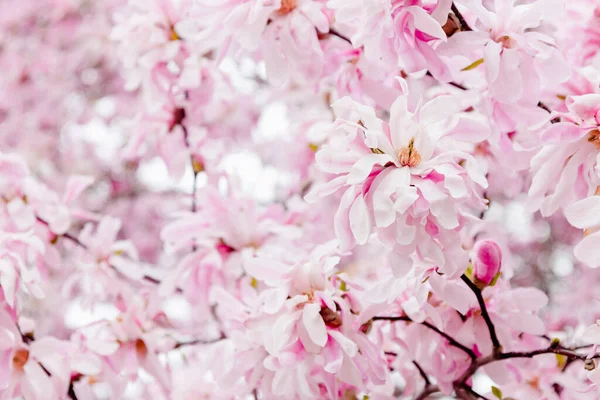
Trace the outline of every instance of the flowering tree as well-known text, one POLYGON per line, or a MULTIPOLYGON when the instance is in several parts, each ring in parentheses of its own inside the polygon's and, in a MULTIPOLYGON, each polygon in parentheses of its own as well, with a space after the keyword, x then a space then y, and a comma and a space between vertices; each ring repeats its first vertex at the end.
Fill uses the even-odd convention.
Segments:
POLYGON ((600 2, 588 0, 2 0, 0 8, 0 399, 320 399, 367 400, 455 398, 466 399, 600 399, 600 298, 595 297, 600 250, 600 2))

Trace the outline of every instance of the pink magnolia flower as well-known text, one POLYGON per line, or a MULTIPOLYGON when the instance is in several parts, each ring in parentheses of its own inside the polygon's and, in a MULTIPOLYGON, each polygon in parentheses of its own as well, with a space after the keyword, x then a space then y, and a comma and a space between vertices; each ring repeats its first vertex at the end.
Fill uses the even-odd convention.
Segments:
POLYGON ((296 255, 301 261, 286 259, 285 255, 271 255, 258 253, 257 257, 245 261, 244 268, 253 278, 266 285, 259 295, 260 313, 250 317, 244 324, 253 325, 265 319, 272 321, 272 329, 263 332, 262 340, 266 355, 263 366, 273 374, 272 392, 276 396, 284 396, 287 388, 291 387, 303 398, 320 395, 319 383, 326 387, 331 396, 337 392, 336 383, 316 372, 334 375, 351 386, 360 387, 366 382, 380 384, 385 381, 387 372, 380 363, 381 355, 361 330, 354 313, 358 312, 358 303, 338 288, 342 283, 332 277, 333 270, 339 259, 331 253, 336 243, 331 243, 314 250, 309 257, 296 255), (319 356, 324 359, 324 364, 318 362, 319 356))
POLYGON ((440 123, 457 111, 452 96, 440 96, 414 108, 409 106, 407 96, 402 94, 393 104, 389 124, 377 118, 373 110, 345 98, 335 104, 336 114, 348 116, 335 122, 334 129, 346 136, 335 137, 316 154, 317 167, 323 171, 337 176, 330 181, 315 188, 308 197, 312 200, 332 193, 343 187, 347 187, 335 217, 336 234, 344 251, 366 243, 374 229, 379 239, 393 250, 392 266, 397 275, 404 275, 411 270, 413 253, 423 263, 440 268, 451 277, 461 273, 464 267, 464 251, 457 246, 456 234, 469 217, 467 210, 483 206, 483 202, 477 193, 477 187, 486 187, 486 179, 475 170, 473 156, 459 151, 438 151, 435 144, 443 134, 440 123), (467 168, 459 165, 465 159, 467 168))
POLYGON ((36 187, 32 185, 29 196, 27 198, 35 210, 37 216, 42 218, 42 220, 48 223, 48 227, 50 231, 58 235, 66 233, 70 227, 73 214, 77 213, 76 209, 71 209, 74 202, 95 180, 89 176, 74 176, 69 178, 65 186, 65 190, 62 198, 58 198, 56 193, 40 185, 36 187))
MULTIPOLYGON (((120 374, 125 375, 127 380, 135 380, 142 369, 153 377, 159 386, 159 390, 168 393, 170 386, 170 378, 166 368, 159 359, 158 353, 172 346, 172 342, 163 340, 161 333, 153 328, 154 322, 149 319, 149 310, 144 308, 143 303, 146 301, 138 297, 124 300, 128 303, 121 307, 122 313, 115 320, 103 321, 81 329, 84 334, 83 343, 84 347, 96 353, 109 359, 109 364, 120 374)), ((119 390, 119 385, 113 386, 112 390, 119 390)))
POLYGON ((77 257, 75 271, 67 277, 63 289, 66 294, 75 293, 77 289, 89 293, 89 302, 93 303, 100 299, 115 298, 129 291, 127 280, 140 282, 144 275, 144 270, 142 266, 137 260, 137 251, 130 241, 116 239, 122 223, 118 219, 111 217, 103 217, 95 228, 93 223, 86 224, 80 233, 78 239, 80 244, 73 244, 77 257))
POLYGON ((556 1, 550 0, 540 0, 519 5, 515 0, 506 1, 484 2, 480 0, 461 1, 476 18, 472 25, 473 31, 457 32, 449 39, 448 46, 443 49, 444 53, 449 55, 458 53, 467 57, 469 61, 464 66, 465 74, 469 74, 479 63, 483 63, 487 83, 492 96, 503 103, 512 104, 535 105, 539 100, 542 87, 548 89, 567 80, 571 70, 552 37, 546 34, 541 25, 544 18, 554 17, 560 12, 556 1))
POLYGON ((0 0, 0 343, 0 398, 33 400, 119 398, 167 399, 382 400, 435 396, 563 400, 599 397, 600 371, 595 365, 598 355, 600 303, 592 301, 598 288, 600 169, 597 164, 600 135, 600 72, 598 0, 82 0, 0 0))
POLYGON ((568 112, 559 114, 563 120, 548 127, 542 134, 541 138, 544 145, 539 152, 532 160, 531 166, 534 173, 529 193, 531 207, 535 210, 540 209, 542 215, 547 216, 551 215, 558 210, 564 208, 575 201, 594 193, 600 182, 596 171, 598 147, 600 136, 598 128, 600 119, 599 108, 600 94, 593 93, 579 96, 569 96, 566 101, 568 112))
POLYGON ((161 281, 158 291, 159 295, 167 297, 172 295, 179 289, 183 292, 184 296, 194 305, 199 306, 198 311, 207 317, 210 313, 210 293, 211 289, 226 282, 225 275, 227 271, 223 271, 223 260, 217 249, 208 249, 198 250, 183 258, 179 263, 175 271, 173 271, 161 281))
POLYGON ((126 89, 133 90, 139 87, 144 80, 151 79, 153 69, 174 59, 185 51, 185 45, 178 35, 174 28, 180 17, 180 13, 187 1, 177 2, 166 0, 153 0, 149 2, 134 0, 130 0, 125 8, 115 16, 117 22, 111 34, 111 39, 119 43, 118 54, 122 57, 127 75, 126 89))
MULTIPOLYGON (((515 336, 524 333, 532 335, 541 335, 545 330, 545 325, 539 314, 540 310, 548 304, 548 296, 541 291, 532 287, 510 289, 505 282, 499 281, 496 286, 486 288, 483 293, 491 319, 496 328, 499 340, 506 349, 510 348, 515 336)), ((467 322, 471 327, 479 351, 484 354, 491 352, 492 346, 488 330, 483 319, 478 315, 473 315, 467 322)), ((505 374, 508 367, 503 366, 498 369, 494 369, 495 373, 505 374)), ((474 300, 471 304, 476 308, 472 311, 478 310, 474 300)))
POLYGON ((63 364, 61 360, 64 356, 64 348, 66 344, 52 338, 45 338, 37 340, 29 345, 23 342, 22 336, 15 323, 8 314, 0 310, 0 330, 2 361, 0 381, 0 398, 7 399, 22 396, 29 399, 59 398, 65 394, 68 385, 70 372, 68 366, 63 364))
POLYGON ((388 65, 371 62, 366 58, 364 48, 354 48, 350 43, 330 34, 330 39, 321 42, 325 56, 325 67, 321 84, 326 90, 331 87, 335 88, 335 98, 341 98, 348 95, 362 104, 381 107, 383 109, 388 109, 396 98, 401 93, 400 86, 395 78, 397 74, 396 69, 390 69, 388 65))
POLYGON ((314 0, 281 0, 281 6, 272 14, 261 37, 264 60, 268 78, 276 86, 292 83, 301 83, 305 84, 314 82, 320 77, 324 62, 324 56, 317 33, 326 33, 329 29, 329 21, 323 6, 323 2, 314 0))
POLYGON ((30 295, 39 299, 43 298, 45 293, 42 284, 42 280, 37 265, 31 266, 31 260, 35 260, 39 254, 43 253, 45 249, 41 240, 30 232, 19 234, 11 234, 0 231, 0 286, 8 305, 12 308, 16 306, 17 295, 20 291, 22 285, 30 295))
POLYGON ((277 241, 279 235, 293 237, 297 235, 297 227, 285 225, 285 216, 281 207, 274 205, 267 207, 259 206, 255 200, 241 195, 233 188, 230 193, 223 195, 214 188, 208 187, 197 200, 198 209, 194 214, 182 213, 181 217, 165 227, 161 234, 170 251, 176 251, 194 244, 204 247, 212 247, 216 249, 224 256, 231 261, 232 268, 239 268, 236 264, 239 260, 243 252, 252 252, 264 245, 268 245, 271 240, 277 241))
POLYGON ((343 28, 351 33, 352 42, 355 47, 364 47, 365 57, 374 64, 385 63, 396 65, 409 74, 428 70, 438 79, 442 81, 450 81, 449 70, 434 49, 433 43, 445 41, 446 35, 442 28, 447 19, 450 10, 451 2, 443 0, 438 1, 433 4, 420 1, 397 1, 379 0, 369 3, 354 0, 350 1, 330 0, 327 5, 333 9, 338 17, 335 24, 340 24, 343 28))
POLYGON ((225 2, 207 1, 201 2, 195 10, 196 15, 210 16, 210 22, 185 21, 178 26, 185 36, 195 41, 206 41, 215 45, 225 42, 223 53, 235 44, 246 51, 254 51, 260 47, 265 64, 269 81, 277 86, 294 83, 303 84, 315 83, 320 76, 323 68, 324 58, 319 39, 318 33, 327 33, 329 29, 329 19, 324 6, 324 0, 275 0, 260 2, 249 0, 231 0, 225 2))

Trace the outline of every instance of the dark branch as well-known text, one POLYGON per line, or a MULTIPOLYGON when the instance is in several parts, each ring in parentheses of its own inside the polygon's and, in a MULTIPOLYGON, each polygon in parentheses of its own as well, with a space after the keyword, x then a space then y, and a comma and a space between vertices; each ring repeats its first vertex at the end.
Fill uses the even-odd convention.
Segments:
POLYGON ((210 340, 194 340, 187 342, 179 342, 172 348, 174 349, 178 349, 182 347, 189 346, 197 345, 212 344, 217 342, 225 338, 225 335, 222 333, 220 337, 216 339, 210 340))
POLYGON ((425 382, 426 387, 431 385, 431 383, 427 375, 420 365, 415 361, 414 360, 412 361, 415 366, 424 380, 425 382))
POLYGON ((476 398, 485 400, 489 400, 489 399, 482 395, 481 395, 473 390, 471 387, 465 384, 463 387, 467 392, 476 398))
MULTIPOLYGON (((455 387, 462 387, 469 378, 481 367, 496 361, 517 358, 532 358, 538 355, 547 354, 556 354, 566 356, 570 360, 579 360, 584 361, 588 359, 588 355, 578 353, 575 351, 551 345, 550 347, 529 351, 520 351, 501 353, 493 353, 485 357, 480 358, 468 368, 462 376, 455 383, 455 387)), ((596 354, 593 358, 600 356, 600 354, 596 354)))
MULTIPOLYGON (((434 331, 447 340, 453 346, 458 348, 468 354, 472 361, 473 362, 476 358, 475 353, 470 349, 456 340, 452 337, 446 333, 440 330, 429 322, 425 321, 420 324, 434 331)), ((401 317, 388 317, 382 316, 380 317, 374 317, 373 320, 375 321, 380 320, 393 321, 393 322, 397 321, 414 322, 410 318, 405 316, 401 317)))
POLYGON ((415 396, 415 400, 424 400, 428 398, 431 395, 440 391, 440 388, 436 385, 431 385, 427 387, 416 397, 415 396))
POLYGON ((461 278, 474 293, 478 301, 481 311, 482 316, 487 326, 494 349, 494 352, 497 353, 501 352, 501 346, 498 339, 496 332, 495 327, 490 317, 484 300, 481 291, 467 276, 463 274, 461 278))
POLYGON ((461 26, 460 29, 462 31, 472 31, 472 28, 469 26, 464 18, 454 3, 453 3, 451 7, 452 12, 455 14, 461 26))
POLYGON ((351 44, 352 44, 351 40, 345 36, 341 34, 335 30, 334 29, 330 29, 329 32, 330 35, 335 36, 351 44))

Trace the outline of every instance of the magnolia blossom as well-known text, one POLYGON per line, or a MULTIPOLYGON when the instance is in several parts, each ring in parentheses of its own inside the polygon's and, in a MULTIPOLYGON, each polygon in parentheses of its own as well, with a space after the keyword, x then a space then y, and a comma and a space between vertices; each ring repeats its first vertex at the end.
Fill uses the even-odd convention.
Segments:
POLYGON ((432 43, 446 41, 446 35, 442 27, 446 23, 450 9, 451 2, 443 0, 438 1, 433 4, 421 1, 395 1, 379 0, 369 3, 353 0, 349 1, 331 0, 327 3, 341 18, 337 21, 352 34, 351 39, 356 48, 364 46, 366 59, 378 63, 384 62, 396 64, 407 73, 415 73, 428 69, 437 78, 443 81, 451 80, 448 69, 433 48, 432 43))
POLYGON ((541 25, 545 17, 551 24, 558 17, 561 5, 551 0, 540 0, 519 5, 516 1, 496 1, 489 4, 480 0, 462 2, 476 18, 472 31, 455 33, 449 41, 450 46, 444 50, 451 54, 461 54, 467 57, 474 57, 461 69, 468 71, 482 64, 485 71, 485 77, 492 96, 499 101, 510 104, 517 103, 533 105, 537 103, 542 88, 549 88, 568 80, 570 71, 568 64, 556 46, 555 40, 546 34, 541 25))
POLYGON ((600 132, 599 4, 587 0, 247 0, 0 0, 0 398, 33 400, 158 399, 380 400, 449 398, 583 400, 600 398, 600 302, 595 301, 600 280, 600 170, 597 165, 600 132))
POLYGON ((532 168, 535 174, 529 192, 532 207, 540 209, 543 215, 551 215, 559 209, 567 206, 577 200, 593 194, 599 184, 596 169, 599 134, 598 128, 599 124, 596 116, 599 108, 600 95, 594 94, 568 97, 566 101, 568 112, 561 115, 562 121, 547 128, 542 134, 542 141, 547 144, 532 160, 532 168))
POLYGON ((451 277, 461 273, 460 257, 465 257, 463 250, 458 247, 455 234, 469 218, 468 211, 485 205, 476 188, 486 186, 485 178, 477 173, 472 155, 458 151, 436 152, 436 141, 442 136, 440 123, 457 111, 452 96, 439 96, 415 109, 409 106, 407 95, 402 95, 392 105, 389 124, 376 117, 374 110, 343 98, 335 105, 336 113, 345 119, 337 119, 334 129, 345 134, 334 138, 316 154, 317 167, 326 172, 338 175, 329 182, 315 189, 312 196, 325 196, 343 187, 347 187, 335 217, 336 234, 342 249, 351 249, 357 244, 365 244, 374 229, 380 240, 394 251, 390 261, 398 276, 404 275, 411 269, 413 252, 424 266, 439 268, 451 277), (466 169, 458 163, 466 162, 466 169))

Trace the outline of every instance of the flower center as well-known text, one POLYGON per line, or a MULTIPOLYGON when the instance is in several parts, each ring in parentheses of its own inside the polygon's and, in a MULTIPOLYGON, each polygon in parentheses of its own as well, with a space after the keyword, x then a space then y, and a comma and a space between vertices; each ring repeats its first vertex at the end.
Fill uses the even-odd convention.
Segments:
POLYGON ((597 129, 593 129, 595 130, 591 130, 588 135, 588 142, 592 143, 593 144, 598 148, 600 149, 600 131, 597 129))
POLYGON ((171 26, 169 34, 169 40, 172 41, 177 41, 182 39, 180 37, 175 30, 174 26, 171 26))
POLYGON ((137 354, 141 357, 145 357, 148 351, 147 347, 144 341, 143 340, 138 338, 135 342, 135 347, 137 354))
POLYGON ((411 138, 407 146, 399 150, 398 155, 399 161, 402 166, 406 166, 413 167, 417 165, 421 162, 421 157, 417 150, 414 147, 414 138, 411 138))
POLYGON ((15 352, 12 360, 13 368, 17 370, 23 370, 24 366, 27 362, 29 357, 29 351, 26 349, 20 349, 15 352))
POLYGON ((281 0, 281 5, 277 12, 281 14, 286 14, 292 11, 296 8, 297 4, 297 0, 281 0))
POLYGON ((507 35, 503 35, 496 39, 496 42, 502 44, 503 47, 506 48, 512 48, 514 44, 515 44, 513 39, 509 36, 507 35))
POLYGON ((320 313, 320 314, 326 325, 330 326, 331 327, 336 328, 342 325, 342 320, 340 314, 337 312, 333 311, 327 307, 326 306, 322 306, 320 313))

